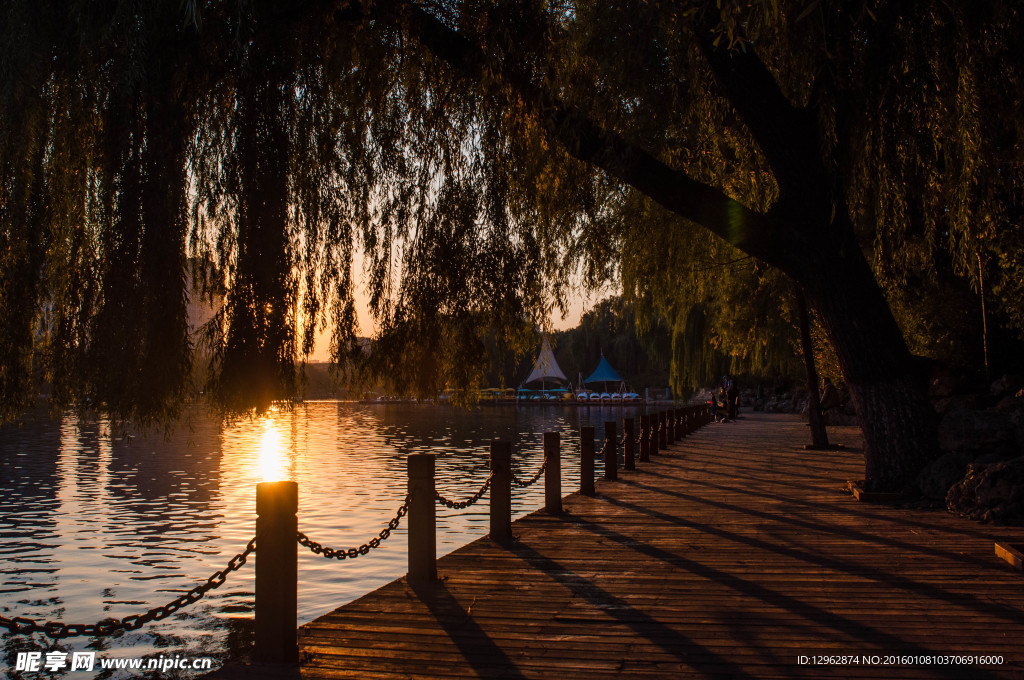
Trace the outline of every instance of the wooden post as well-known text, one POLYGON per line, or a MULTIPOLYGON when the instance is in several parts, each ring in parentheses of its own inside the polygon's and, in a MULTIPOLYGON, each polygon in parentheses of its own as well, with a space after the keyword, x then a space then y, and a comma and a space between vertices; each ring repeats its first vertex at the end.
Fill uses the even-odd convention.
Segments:
POLYGON ((617 454, 617 443, 616 421, 605 421, 605 431, 606 437, 604 449, 604 461, 605 469, 604 476, 606 480, 613 481, 617 480, 618 465, 617 454))
POLYGON ((490 489, 490 538, 499 543, 508 542, 512 540, 511 521, 511 483, 512 479, 511 464, 511 442, 492 440, 490 450, 492 479, 490 489))
POLYGON ((545 432, 543 436, 544 459, 546 467, 544 476, 545 494, 545 510, 552 515, 562 513, 561 498, 560 436, 558 432, 545 432))
POLYGON ((674 444, 676 440, 675 408, 670 408, 666 413, 667 434, 666 439, 668 445, 674 444))
POLYGON ((649 462, 650 440, 650 419, 649 415, 641 415, 640 450, 640 462, 649 462))
POLYGON ((659 431, 660 427, 659 418, 657 413, 652 413, 650 416, 651 429, 650 427, 650 438, 649 453, 653 456, 659 454, 659 431))
POLYGON ((635 470, 635 418, 625 418, 623 424, 624 458, 624 469, 629 470, 635 470))
POLYGON ((684 408, 675 408, 674 413, 676 420, 676 436, 677 440, 684 438, 685 434, 684 419, 684 408))
POLYGON ((580 441, 580 490, 581 494, 591 496, 595 495, 594 478, 594 446, 595 430, 593 426, 585 426, 581 428, 580 441))
POLYGON ((435 456, 431 454, 410 454, 407 459, 408 471, 408 492, 411 496, 408 515, 408 581, 416 585, 429 583, 437 580, 436 559, 436 523, 435 456))
POLYGON ((298 560, 297 521, 298 486, 295 481, 259 482, 256 489, 256 513, 255 608, 255 641, 254 657, 258 662, 276 664, 294 663, 298 661, 297 628, 297 564, 298 560))

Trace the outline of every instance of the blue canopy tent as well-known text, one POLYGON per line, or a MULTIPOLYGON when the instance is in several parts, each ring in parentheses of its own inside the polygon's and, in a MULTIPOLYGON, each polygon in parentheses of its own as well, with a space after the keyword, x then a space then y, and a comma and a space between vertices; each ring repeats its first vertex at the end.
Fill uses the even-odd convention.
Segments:
POLYGON ((603 383, 607 389, 608 383, 621 384, 625 382, 621 376, 610 364, 605 358, 602 352, 599 364, 595 370, 589 377, 584 380, 585 384, 598 383, 603 383))

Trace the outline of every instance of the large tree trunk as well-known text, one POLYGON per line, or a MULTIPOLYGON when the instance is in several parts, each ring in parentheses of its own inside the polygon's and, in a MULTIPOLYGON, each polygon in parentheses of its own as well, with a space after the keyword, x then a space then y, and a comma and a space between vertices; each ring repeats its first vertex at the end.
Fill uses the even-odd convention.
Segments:
POLYGON ((938 448, 936 414, 927 397, 926 380, 908 349, 886 301, 861 251, 857 248, 840 248, 837 255, 808 257, 806 274, 802 283, 808 298, 819 315, 838 357, 855 406, 865 442, 865 487, 875 491, 902 491, 908 487, 922 468, 935 456, 938 448))
POLYGON ((802 351, 805 367, 809 400, 808 407, 809 422, 812 435, 812 447, 816 449, 828 449, 830 444, 828 439, 823 415, 821 411, 818 389, 818 378, 815 366, 812 341, 810 331, 810 323, 805 296, 800 289, 796 287, 795 296, 799 319, 802 351))

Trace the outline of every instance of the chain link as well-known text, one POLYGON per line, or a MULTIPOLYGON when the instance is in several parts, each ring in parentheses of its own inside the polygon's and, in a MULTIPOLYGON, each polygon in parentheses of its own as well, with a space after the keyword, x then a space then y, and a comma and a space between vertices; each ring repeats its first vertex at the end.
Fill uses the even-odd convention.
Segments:
POLYGON ((164 619, 180 609, 198 601, 210 591, 219 587, 226 581, 227 575, 243 566, 257 545, 254 537, 248 543, 244 551, 232 557, 227 566, 211 575, 206 582, 193 588, 165 605, 153 608, 142 614, 132 614, 121 619, 111 618, 105 619, 94 624, 67 624, 57 621, 50 621, 41 624, 32 619, 21 617, 10 619, 0 616, 0 627, 7 628, 11 633, 21 634, 42 633, 54 639, 80 636, 99 637, 108 636, 120 630, 133 631, 148 623, 164 619))
POLYGON ((528 480, 524 481, 520 479, 513 473, 512 476, 512 481, 518 488, 525 488, 530 486, 537 482, 538 480, 545 471, 548 463, 547 457, 546 456, 539 470, 528 480))
POLYGON ((476 503, 481 499, 488 489, 491 483, 493 474, 488 476, 483 485, 472 497, 464 501, 453 501, 444 497, 439 493, 435 491, 435 497, 437 501, 452 509, 464 509, 476 503))
POLYGON ((330 548, 312 540, 301 531, 297 531, 297 542, 307 548, 315 554, 320 555, 328 559, 342 560, 348 558, 353 559, 361 555, 365 555, 377 547, 390 536, 392 532, 398 527, 402 518, 407 514, 412 495, 407 495, 404 500, 395 517, 389 521, 387 527, 380 531, 377 537, 371 539, 357 548, 341 549, 330 548))

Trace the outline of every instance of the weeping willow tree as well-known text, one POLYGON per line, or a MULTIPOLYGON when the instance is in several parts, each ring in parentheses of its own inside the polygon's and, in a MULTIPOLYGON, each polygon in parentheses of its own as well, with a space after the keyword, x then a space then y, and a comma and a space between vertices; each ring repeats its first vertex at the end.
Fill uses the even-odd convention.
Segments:
POLYGON ((224 305, 202 335, 213 358, 202 383, 222 406, 241 411, 292 394, 316 333, 329 326, 334 359, 342 370, 374 373, 422 391, 479 380, 485 332, 514 345, 564 299, 579 265, 592 281, 627 276, 623 256, 644 238, 684 257, 692 238, 719 239, 757 261, 752 287, 773 268, 799 284, 820 320, 851 388, 865 436, 867 485, 881 489, 901 488, 935 451, 934 419, 915 363, 885 293, 933 272, 944 257, 956 275, 977 283, 980 271, 1008 323, 1024 324, 1022 286, 1020 58, 1009 46, 1022 27, 1020 13, 1011 5, 869 0, 729 0, 725 2, 358 1, 61 2, 11 0, 3 5, 0 131, 2 314, 2 401, 8 415, 24 405, 35 376, 50 378, 55 404, 93 404, 124 418, 161 419, 174 415, 188 399, 195 336, 188 331, 186 268, 194 255, 211 290, 224 290, 224 305), (353 287, 365 274, 378 329, 369 355, 355 341, 353 287), (353 266, 357 251, 365 252, 366 271, 353 266), (630 218, 646 213, 659 218, 640 225, 630 218))
POLYGON ((539 130, 512 139, 498 110, 507 97, 472 86, 406 38, 401 28, 364 18, 357 10, 318 2, 287 10, 274 3, 54 3, 47 7, 14 1, 4 5, 2 178, 3 182, 2 401, 8 417, 29 404, 34 378, 44 375, 52 384, 52 404, 101 407, 115 417, 151 422, 172 419, 195 392, 204 390, 230 412, 243 412, 295 394, 303 357, 310 355, 318 333, 329 327, 333 359, 351 377, 385 377, 398 389, 432 393, 444 385, 471 386, 484 372, 482 333, 499 328, 502 343, 524 346, 549 304, 544 274, 559 258, 552 239, 523 225, 576 222, 581 210, 545 209, 535 188, 519 182, 511 155, 535 158, 532 174, 575 182, 576 189, 557 201, 594 200, 586 172, 555 170, 561 159, 546 152, 539 130), (379 330, 369 357, 356 342, 353 260, 364 252, 370 301, 379 330), (187 328, 188 281, 198 281, 197 297, 223 290, 223 303, 200 334, 187 328), (200 342, 213 359, 195 384, 191 363, 200 342))

